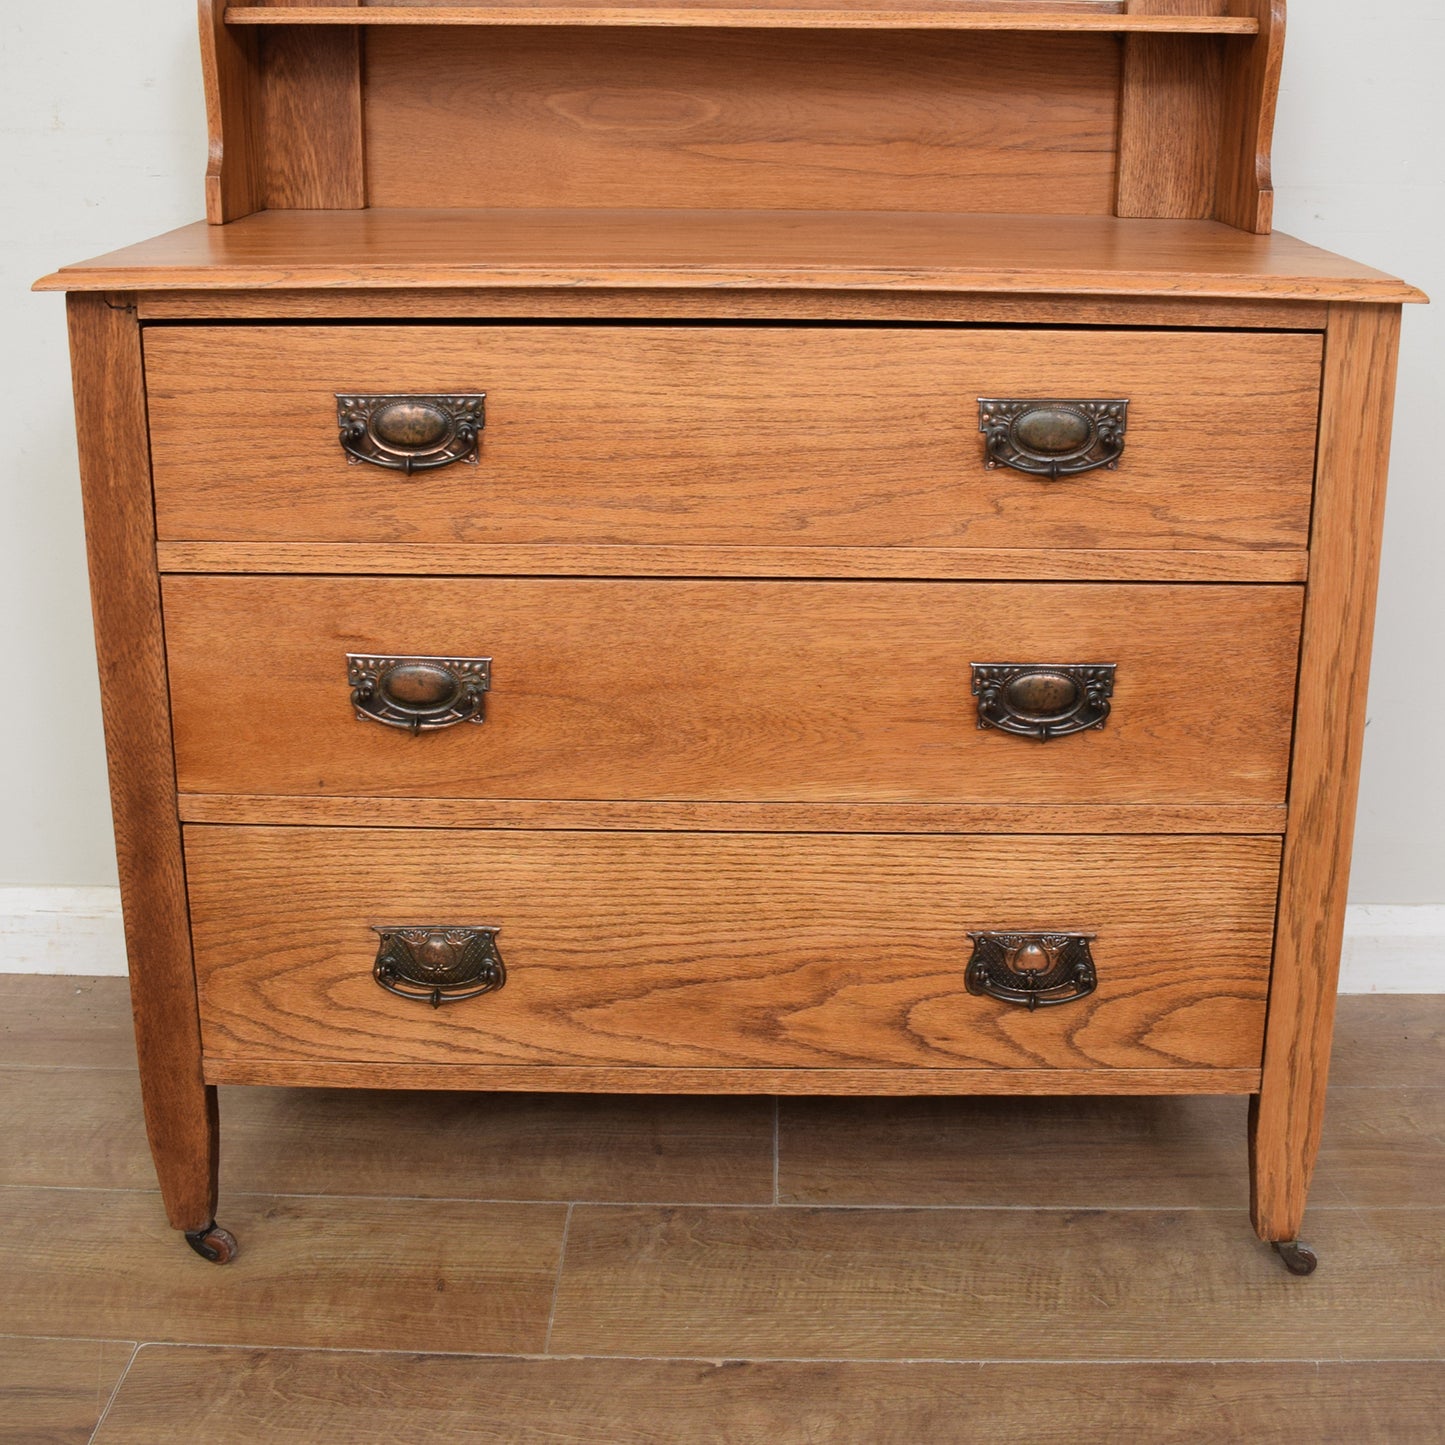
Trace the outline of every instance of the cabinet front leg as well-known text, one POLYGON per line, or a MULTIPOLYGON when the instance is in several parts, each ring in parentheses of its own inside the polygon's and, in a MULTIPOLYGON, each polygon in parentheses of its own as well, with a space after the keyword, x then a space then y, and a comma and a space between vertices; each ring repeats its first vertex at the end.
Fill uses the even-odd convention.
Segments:
POLYGON ((1259 1238, 1273 1245, 1289 1272, 1302 1276, 1313 1273, 1318 1261, 1314 1253, 1299 1240, 1319 1139, 1319 1117, 1291 1120, 1288 1108, 1267 1108, 1272 1101, 1252 1095, 1249 1113, 1249 1143, 1252 1221, 1259 1238), (1302 1127, 1291 1130, 1290 1122, 1302 1127))
POLYGON ((112 807, 143 1100, 149 1140, 169 1221, 207 1258, 225 1263, 235 1243, 216 1228, 217 1116, 215 1089, 205 1086, 176 785, 151 490, 151 475, 140 329, 132 296, 72 294, 68 304, 81 478, 112 807))

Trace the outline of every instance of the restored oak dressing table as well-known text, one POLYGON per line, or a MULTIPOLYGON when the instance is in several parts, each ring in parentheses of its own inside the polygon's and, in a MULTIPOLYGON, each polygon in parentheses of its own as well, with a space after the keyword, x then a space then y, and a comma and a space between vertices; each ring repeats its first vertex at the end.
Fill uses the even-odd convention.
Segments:
POLYGON ((209 122, 208 220, 42 281, 68 293, 83 482, 114 806, 146 1116, 169 1219, 207 1259, 229 1260, 236 1242, 216 1225, 217 1085, 864 1094, 1247 1093, 1256 1229, 1298 1274, 1315 1266, 1299 1235, 1321 1121, 1352 834, 1401 304, 1419 292, 1271 231, 1270 141, 1284 35, 1284 0, 926 0, 913 8, 563 3, 200 4, 209 122))

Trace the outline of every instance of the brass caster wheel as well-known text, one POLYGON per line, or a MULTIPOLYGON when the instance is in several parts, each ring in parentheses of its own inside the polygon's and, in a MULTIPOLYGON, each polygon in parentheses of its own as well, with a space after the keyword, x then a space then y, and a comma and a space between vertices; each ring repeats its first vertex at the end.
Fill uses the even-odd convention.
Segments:
POLYGON ((233 1235, 213 1222, 200 1231, 186 1231, 185 1236, 186 1242, 195 1252, 208 1261, 219 1265, 229 1263, 238 1252, 237 1242, 233 1235))
POLYGON ((1293 1274, 1299 1276, 1308 1276, 1314 1272, 1318 1263, 1317 1255, 1307 1246, 1297 1241, 1275 1242, 1273 1246, 1288 1270, 1293 1274))

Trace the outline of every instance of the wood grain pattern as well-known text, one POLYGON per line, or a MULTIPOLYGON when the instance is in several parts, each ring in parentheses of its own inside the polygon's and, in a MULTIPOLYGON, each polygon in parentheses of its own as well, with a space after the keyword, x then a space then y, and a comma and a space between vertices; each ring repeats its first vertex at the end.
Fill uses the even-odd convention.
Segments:
POLYGON ((0 1055, 8 1067, 83 1068, 127 1068, 136 1063, 135 1038, 126 979, 77 976, 0 975, 0 1055))
POLYGON ((1411 996, 1348 996, 1339 998, 1330 1081, 1337 1087, 1372 1088, 1438 1086, 1445 1077, 1445 995, 1411 996))
POLYGON ((155 567, 140 330, 133 312, 103 296, 72 296, 68 304, 81 481, 117 857, 148 1130, 170 1222, 178 1229, 199 1230, 213 1218, 216 1183, 215 1094, 201 1079, 199 1035, 175 780, 159 590, 155 567))
POLYGON ((225 23, 236 26, 265 25, 424 27, 495 26, 615 26, 835 30, 842 29, 1088 33, 1171 32, 1193 35, 1254 35, 1259 25, 1244 16, 1177 17, 1095 14, 1063 6, 1047 7, 1062 13, 1050 14, 1043 10, 964 9, 944 3, 896 9, 802 3, 783 8, 740 7, 730 3, 679 6, 660 2, 625 6, 582 2, 562 5, 521 3, 488 6, 460 5, 428 8, 406 5, 377 5, 355 14, 336 5, 307 5, 299 16, 281 16, 269 5, 227 6, 225 23))
MULTIPOLYGON (((770 1099, 519 1093, 479 1095, 453 1089, 444 1092, 241 1088, 225 1090, 226 1137, 221 1170, 222 1197, 250 1193, 536 1201, 607 1200, 619 1201, 769 1203, 773 1196, 773 1105, 770 1099)), ((0 1183, 7 1187, 151 1189, 154 1182, 133 1070, 0 1070, 0 1183)))
POLYGON ((364 212, 266 211, 222 227, 190 226, 45 277, 36 290, 248 290, 499 287, 675 289, 682 286, 775 290, 782 288, 1027 294, 1401 302, 1425 300, 1422 293, 1394 278, 1282 235, 1256 236, 1216 222, 1124 220, 1110 216, 1041 216, 805 211, 571 209, 535 211, 368 210, 364 212))
POLYGON ((1288 838, 1284 857, 1263 1084, 1252 1129, 1255 1185, 1254 1220, 1261 1239, 1296 1240, 1320 1137, 1348 886, 1366 706, 1400 326, 1399 309, 1358 307, 1334 311, 1327 337, 1319 469, 1312 539, 1312 569, 1301 654, 1288 838))
POLYGON ((1223 1094, 1250 1095, 1259 1089, 1260 1069, 1070 1069, 777 1068, 415 1064, 253 1060, 222 1058, 207 1063, 207 1078, 212 1083, 291 1088, 568 1092, 652 1095, 1005 1096, 1223 1094))
POLYGON ((168 573, 382 574, 428 576, 514 576, 723 577, 861 579, 1170 582, 1303 582, 1308 573, 1308 552, 1298 548, 1200 552, 1176 550, 950 548, 576 544, 416 543, 160 542, 156 548, 160 569, 168 573))
POLYGON ((557 293, 509 288, 436 292, 388 290, 363 291, 149 292, 137 297, 141 320, 276 319, 300 320, 415 319, 680 319, 696 322, 717 319, 1000 323, 1323 330, 1328 308, 1321 302, 1252 300, 1210 301, 1187 298, 1129 299, 882 292, 649 290, 644 299, 635 291, 595 288, 557 293))
POLYGON ((1318 405, 1320 340, 1315 334, 916 330, 767 327, 199 327, 149 328, 146 355, 159 536, 169 540, 600 544, 811 545, 1222 550, 1301 547, 1307 536, 1318 405), (488 412, 480 466, 454 465, 412 481, 378 467, 351 464, 337 441, 336 393, 486 391, 488 412), (1129 439, 1120 465, 1056 482, 986 465, 979 397, 1129 398, 1129 439))
POLYGON ((1283 834, 1286 817, 1284 805, 1205 807, 1186 805, 1078 805, 1063 809, 1052 803, 1034 805, 842 804, 662 803, 536 799, 509 801, 423 798, 333 797, 186 794, 180 798, 180 815, 185 822, 310 826, 441 828, 632 829, 651 831, 975 833, 1006 834, 1283 834))
POLYGON ((159 1227, 159 1201, 151 1194, 111 1191, 20 1189, 7 1190, 0 1218, 0 1275, 6 1282, 6 1328, 20 1333, 61 1334, 81 1319, 92 1334, 146 1340, 293 1346, 319 1343, 374 1351, 404 1343, 412 1349, 536 1352, 544 1343, 567 1209, 559 1204, 501 1204, 469 1201, 462 1220, 451 1201, 289 1198, 244 1193, 229 1199, 224 1222, 242 1241, 242 1253, 224 1269, 211 1268, 159 1227))
POLYGON ((367 204, 364 171, 360 32, 354 28, 317 30, 305 27, 286 27, 264 35, 260 112, 266 136, 265 204, 272 208, 360 209, 367 204))
POLYGON ((366 124, 367 190, 374 207, 720 207, 935 212, 999 209, 1031 213, 1106 214, 1112 209, 1119 51, 1108 36, 1011 36, 822 32, 809 36, 805 58, 792 37, 767 31, 598 29, 580 46, 571 32, 529 27, 520 29, 381 28, 368 34, 366 124))
POLYGON ((1433 1363, 1139 1364, 1118 1365, 956 1364, 555 1359, 545 1360, 385 1357, 328 1352, 184 1350, 150 1345, 140 1351, 96 1445, 156 1445, 156 1428, 173 1428, 177 1439, 206 1439, 208 1445, 308 1445, 322 1437, 372 1445, 403 1438, 411 1445, 476 1445, 501 1439, 532 1445, 555 1441, 626 1440, 629 1445, 678 1445, 706 1421, 708 1438, 722 1445, 765 1445, 792 1440, 904 1445, 983 1439, 1015 1445, 1112 1445, 1122 1418, 1140 1440, 1309 1440, 1317 1445, 1358 1445, 1364 1441, 1427 1441, 1445 1407, 1445 1372, 1433 1363))
POLYGON ((260 121, 260 45, 255 35, 225 24, 223 0, 199 0, 198 12, 201 58, 209 139, 207 168, 204 180, 208 224, 216 227, 263 209, 264 202, 264 154, 260 121))
POLYGON ((501 579, 353 579, 184 576, 163 581, 178 774, 184 793, 527 799, 1032 804, 1280 804, 1284 799, 1301 598, 1299 588, 501 579), (1117 663, 1112 709, 1105 727, 1044 743, 978 728, 972 662, 1117 663), (346 654, 494 658, 486 721, 418 736, 355 718, 346 654), (237 705, 238 658, 258 693, 256 702, 237 705))
POLYGON ((707 1067, 1123 1069, 1254 1068, 1258 1063, 1279 844, 1265 838, 1013 839, 606 833, 451 833, 444 838, 406 831, 188 827, 187 846, 206 1056, 217 1059, 707 1067), (432 1009, 388 994, 370 978, 377 924, 424 921, 497 925, 510 976, 505 988, 470 1004, 432 1009), (1070 1005, 1033 1012, 963 991, 969 928, 1070 927, 1097 932, 1098 992, 1070 1005))
POLYGON ((113 1340, 41 1339, 0 1336, 0 1445, 87 1445, 136 1348, 133 1343, 113 1340))
MULTIPOLYGON (((1204 218, 1213 215, 1220 146, 1224 52, 1221 44, 1204 44, 1194 37, 1136 34, 1125 38, 1121 91, 1116 213, 1121 217, 1204 218)), ((1129 0, 1129 14, 1189 16, 1216 11, 1214 0, 1129 0)))
POLYGON ((1286 1273, 1264 1245, 1251 1245, 1239 1214, 1233 1210, 1081 1212, 1002 1211, 628 1208, 580 1206, 574 1210, 551 1340, 554 1353, 689 1354, 707 1358, 751 1356, 1025 1360, 1372 1359, 1437 1350, 1445 1320, 1445 1211, 1375 1211, 1362 1220, 1348 1211, 1324 1211, 1312 1223, 1327 1264, 1306 1287, 1286 1273))
POLYGON ((1231 41, 1225 50, 1223 128, 1214 216, 1219 220, 1244 230, 1268 234, 1273 221, 1272 140, 1283 61, 1287 0, 1229 0, 1230 14, 1258 21, 1259 33, 1255 39, 1231 41))

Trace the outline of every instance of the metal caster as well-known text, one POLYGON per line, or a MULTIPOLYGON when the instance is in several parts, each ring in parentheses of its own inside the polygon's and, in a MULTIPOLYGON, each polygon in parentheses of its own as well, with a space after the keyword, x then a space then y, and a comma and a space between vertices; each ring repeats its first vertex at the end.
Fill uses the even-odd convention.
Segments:
POLYGON ((185 1232, 186 1243, 199 1255, 210 1262, 220 1265, 229 1263, 238 1252, 238 1244, 233 1235, 218 1226, 214 1220, 202 1230, 185 1232))
POLYGON ((1273 1247, 1279 1255, 1285 1266, 1292 1274, 1299 1276, 1308 1276, 1314 1272, 1318 1263, 1317 1255, 1307 1246, 1296 1240, 1273 1243, 1273 1247))

